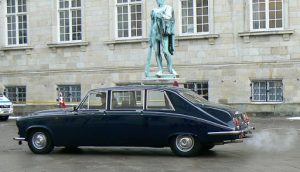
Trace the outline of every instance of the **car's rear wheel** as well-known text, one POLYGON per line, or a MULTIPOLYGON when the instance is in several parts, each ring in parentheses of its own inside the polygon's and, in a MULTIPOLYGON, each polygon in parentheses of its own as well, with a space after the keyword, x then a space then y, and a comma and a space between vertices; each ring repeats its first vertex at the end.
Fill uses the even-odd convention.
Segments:
POLYGON ((40 154, 45 154, 49 153, 53 150, 54 146, 50 136, 48 132, 44 130, 40 129, 36 130, 34 130, 31 132, 30 133, 28 141, 28 145, 30 149, 33 153, 40 154))
POLYGON ((194 136, 190 135, 179 135, 175 137, 171 140, 170 146, 172 150, 176 155, 181 156, 186 156, 184 157, 190 156, 194 156, 198 154, 200 149, 200 145, 199 142, 194 136))

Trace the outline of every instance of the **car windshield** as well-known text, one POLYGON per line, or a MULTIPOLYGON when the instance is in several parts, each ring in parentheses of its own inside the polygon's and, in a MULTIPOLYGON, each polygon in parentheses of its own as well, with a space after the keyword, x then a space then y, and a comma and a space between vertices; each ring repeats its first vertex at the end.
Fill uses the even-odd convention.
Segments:
POLYGON ((208 101, 205 99, 200 95, 199 95, 192 91, 188 89, 180 89, 179 92, 180 96, 181 95, 193 103, 204 104, 208 104, 208 101))

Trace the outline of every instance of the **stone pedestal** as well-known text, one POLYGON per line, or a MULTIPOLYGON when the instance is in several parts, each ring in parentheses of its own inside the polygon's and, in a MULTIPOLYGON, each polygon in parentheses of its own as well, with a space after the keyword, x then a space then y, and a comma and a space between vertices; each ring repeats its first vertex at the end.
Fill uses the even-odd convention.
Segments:
POLYGON ((180 88, 183 82, 184 84, 184 80, 181 78, 166 78, 160 77, 162 78, 152 77, 154 78, 147 77, 149 78, 144 78, 141 83, 144 85, 158 85, 173 86, 174 82, 177 82, 179 85, 180 88))

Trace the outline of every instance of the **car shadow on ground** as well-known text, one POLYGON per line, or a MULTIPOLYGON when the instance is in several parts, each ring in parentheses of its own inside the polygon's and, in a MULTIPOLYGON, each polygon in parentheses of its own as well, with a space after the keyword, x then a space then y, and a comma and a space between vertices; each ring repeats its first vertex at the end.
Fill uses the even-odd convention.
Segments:
MULTIPOLYGON (((77 148, 56 148, 54 152, 53 151, 54 154, 81 155, 103 155, 116 156, 120 156, 124 155, 125 156, 151 156, 172 157, 178 157, 168 148, 118 148, 113 148, 115 147, 110 148, 84 147, 81 147, 77 148)), ((209 157, 209 158, 218 156, 217 152, 213 151, 209 151, 201 152, 197 157, 209 157)))

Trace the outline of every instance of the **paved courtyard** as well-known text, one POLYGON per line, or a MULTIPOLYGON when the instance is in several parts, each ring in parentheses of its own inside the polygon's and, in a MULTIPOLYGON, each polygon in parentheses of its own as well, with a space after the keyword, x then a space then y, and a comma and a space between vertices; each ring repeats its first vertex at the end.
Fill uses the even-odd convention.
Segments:
POLYGON ((6 122, 0 122, 0 172, 7 172, 75 172, 95 171, 112 172, 116 172, 120 171, 125 172, 173 172, 177 171, 202 172, 215 172, 219 171, 226 172, 254 172, 300 172, 300 121, 296 119, 292 120, 285 118, 254 118, 253 121, 257 129, 253 137, 246 140, 242 143, 232 144, 217 146, 208 152, 193 158, 184 158, 175 156, 168 148, 159 149, 145 148, 113 148, 107 147, 103 148, 93 147, 81 147, 77 150, 73 151, 68 151, 63 148, 56 148, 51 154, 45 155, 36 155, 30 152, 26 141, 20 146, 11 139, 17 135, 17 129, 15 125, 15 119, 11 119, 6 122))

